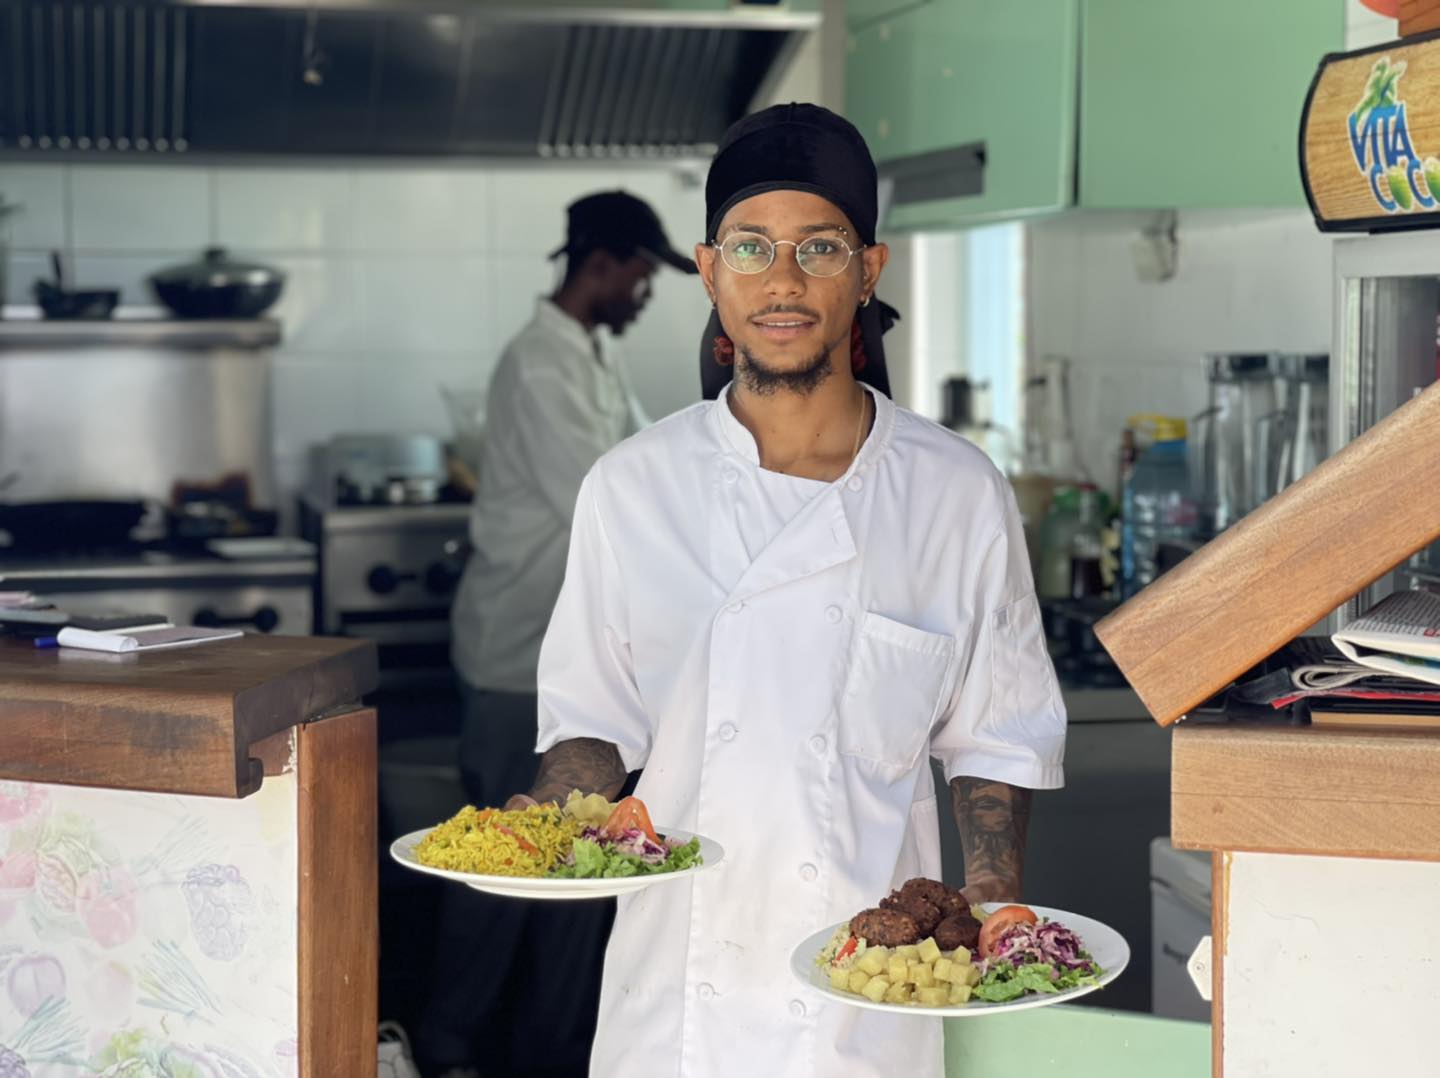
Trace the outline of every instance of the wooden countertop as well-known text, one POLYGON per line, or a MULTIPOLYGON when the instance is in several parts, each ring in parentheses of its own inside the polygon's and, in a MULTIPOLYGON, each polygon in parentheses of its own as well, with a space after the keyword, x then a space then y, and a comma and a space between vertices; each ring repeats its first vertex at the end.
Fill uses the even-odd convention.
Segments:
POLYGON ((0 778, 242 798, 258 789, 265 773, 259 742, 359 699, 376 687, 379 670, 373 642, 337 638, 249 635, 198 647, 121 655, 69 649, 36 649, 28 639, 0 639, 0 778))
POLYGON ((1172 754, 1172 839, 1177 846, 1192 848, 1440 861, 1440 730, 1202 725, 1183 724, 1174 729, 1172 754))

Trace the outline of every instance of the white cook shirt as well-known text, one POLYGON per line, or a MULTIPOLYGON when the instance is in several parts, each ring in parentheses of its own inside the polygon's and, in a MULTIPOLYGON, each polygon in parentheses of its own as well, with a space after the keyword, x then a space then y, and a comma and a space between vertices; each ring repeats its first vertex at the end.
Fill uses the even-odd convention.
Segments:
POLYGON ((518 693, 535 693, 538 653, 563 577, 570 528, 577 492, 595 460, 645 423, 642 411, 627 388, 607 337, 591 333, 548 299, 541 298, 532 321, 507 346, 492 377, 487 398, 483 444, 469 526, 473 549, 452 605, 452 661, 463 678, 474 687, 518 693))
POLYGON ((722 399, 689 408, 631 438, 599 461, 580 491, 565 583, 542 649, 539 672, 540 752, 565 739, 591 737, 615 743, 628 769, 645 768, 638 789, 657 826, 711 836, 726 852, 715 871, 622 897, 607 956, 591 1074, 698 1078, 758 1075, 938 1078, 944 1072, 939 1020, 883 1014, 826 1001, 793 978, 788 961, 796 944, 872 905, 907 877, 940 875, 936 796, 926 756, 941 759, 947 778, 968 774, 1037 789, 1061 786, 1065 715, 1043 637, 1020 521, 1009 486, 980 451, 958 436, 876 394, 873 431, 848 471, 787 509, 792 492, 761 471, 755 441, 722 399))

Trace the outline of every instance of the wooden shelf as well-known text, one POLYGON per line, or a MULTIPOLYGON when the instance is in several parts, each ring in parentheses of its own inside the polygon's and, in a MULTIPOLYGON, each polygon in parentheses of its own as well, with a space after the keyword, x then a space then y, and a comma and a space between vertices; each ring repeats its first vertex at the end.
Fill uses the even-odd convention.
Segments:
POLYGON ((1177 847, 1410 860, 1440 860, 1440 731, 1184 724, 1174 729, 1172 768, 1172 838, 1177 847))

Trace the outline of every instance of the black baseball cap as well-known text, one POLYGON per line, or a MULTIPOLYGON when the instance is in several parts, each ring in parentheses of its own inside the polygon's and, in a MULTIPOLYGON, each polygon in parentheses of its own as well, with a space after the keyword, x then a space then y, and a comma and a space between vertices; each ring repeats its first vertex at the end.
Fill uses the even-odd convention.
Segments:
POLYGON ((565 243, 548 256, 552 259, 562 254, 584 253, 596 249, 628 254, 638 249, 685 273, 693 274, 699 272, 693 260, 675 250, 666 236, 658 216, 644 200, 621 190, 588 194, 567 206, 567 237, 565 243))

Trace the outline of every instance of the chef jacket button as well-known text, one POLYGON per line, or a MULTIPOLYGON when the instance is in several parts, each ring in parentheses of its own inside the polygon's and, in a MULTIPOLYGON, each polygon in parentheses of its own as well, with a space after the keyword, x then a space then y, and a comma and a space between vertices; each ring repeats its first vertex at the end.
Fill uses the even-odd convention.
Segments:
POLYGON ((730 741, 734 739, 738 731, 734 724, 726 723, 719 728, 719 737, 724 741, 730 741))
POLYGON ((736 614, 742 611, 745 607, 746 603, 742 600, 731 604, 727 609, 729 613, 736 614))
POLYGON ((852 476, 847 483, 848 489, 852 491, 859 491, 863 488, 864 482, 862 478, 858 476, 852 476))
POLYGON ((790 1002, 789 1006, 791 1014, 797 1018, 803 1018, 806 1014, 806 1007, 804 1002, 798 999, 795 999, 790 1002))
POLYGON ((697 996, 702 1000, 709 1000, 714 998, 715 994, 715 988, 710 983, 700 983, 697 988, 697 996))
POLYGON ((832 623, 838 623, 842 620, 843 612, 841 608, 837 605, 831 605, 826 608, 825 615, 828 621, 832 623))
POLYGON ((809 863, 805 863, 800 866, 799 873, 802 879, 806 882, 812 882, 818 877, 818 870, 816 866, 809 863))
POLYGON ((809 739, 809 747, 816 755, 820 755, 824 753, 827 747, 827 742, 826 738, 820 735, 815 735, 809 739))
POLYGON ((737 471, 731 468, 726 468, 723 474, 724 481, 729 484, 733 484, 737 482, 739 476, 737 471))

